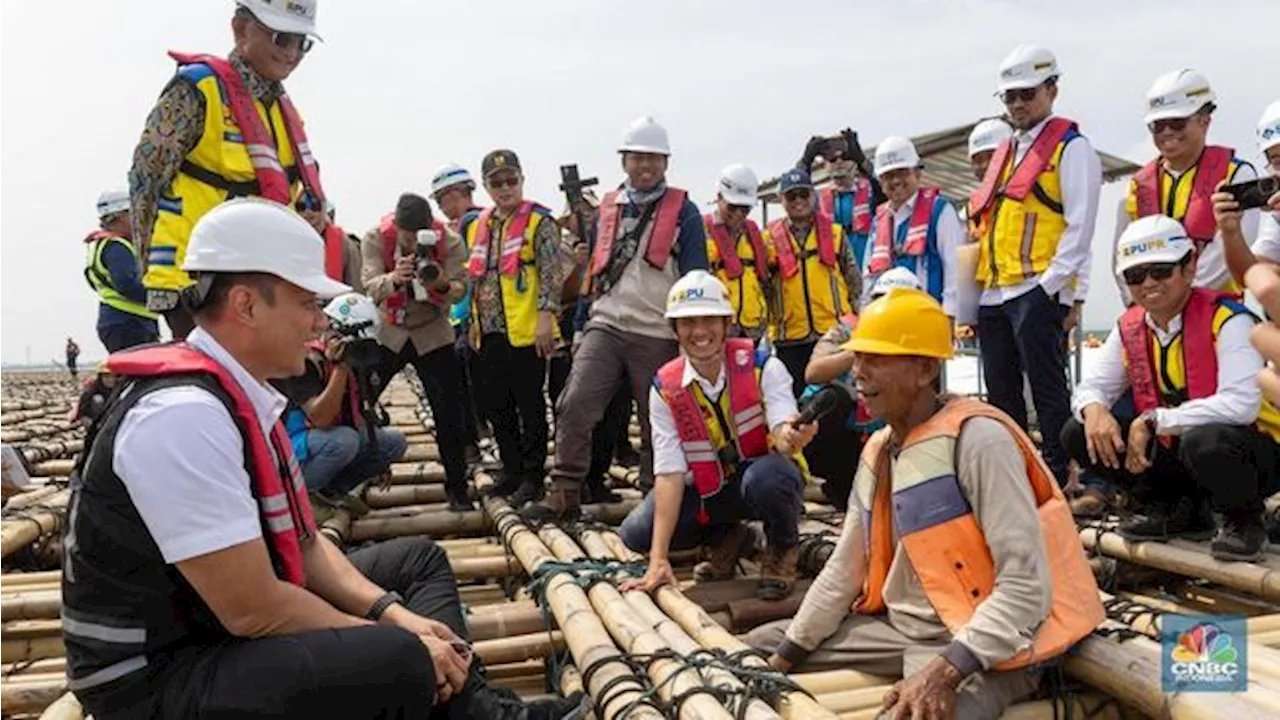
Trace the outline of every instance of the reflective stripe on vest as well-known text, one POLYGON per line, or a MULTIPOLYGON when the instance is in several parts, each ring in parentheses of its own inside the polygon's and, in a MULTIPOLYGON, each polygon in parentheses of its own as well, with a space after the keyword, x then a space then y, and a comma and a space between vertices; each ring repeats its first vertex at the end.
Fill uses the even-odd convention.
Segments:
POLYGON ((244 441, 247 465, 251 469, 252 491, 258 502, 262 522, 270 532, 263 534, 281 579, 299 586, 305 586, 306 578, 300 540, 314 536, 316 528, 305 484, 292 450, 292 444, 282 423, 276 422, 269 437, 263 433, 257 413, 244 390, 228 370, 208 356, 184 343, 180 342, 115 353, 107 358, 107 368, 113 374, 126 377, 149 377, 201 373, 212 376, 232 402, 233 415, 244 441), (281 466, 287 470, 288 478, 282 477, 281 466))
POLYGON ((148 310, 144 304, 131 300, 118 291, 112 283, 110 272, 103 261, 102 256, 108 242, 117 242, 126 247, 136 264, 136 250, 131 242, 103 230, 99 230, 89 234, 86 238, 87 250, 84 273, 87 282, 98 296, 101 303, 126 313, 150 320, 158 320, 158 315, 148 310))
MULTIPOLYGON (((872 187, 870 181, 860 175, 855 181, 852 215, 846 230, 853 233, 863 235, 869 234, 872 226, 872 216, 871 201, 872 187)), ((837 216, 835 204, 836 192, 834 188, 828 187, 819 191, 819 211, 833 219, 837 216)))
MULTIPOLYGON (((697 491, 704 502, 699 508, 698 517, 700 524, 710 522, 704 501, 719 493, 726 483, 725 470, 720 461, 717 448, 713 446, 705 415, 694 393, 682 383, 687 359, 678 357, 666 363, 658 372, 655 382, 670 410, 697 491)), ((747 338, 726 339, 726 389, 733 428, 721 428, 722 432, 732 433, 724 442, 736 441, 739 457, 745 459, 760 457, 768 453, 768 430, 764 412, 762 391, 756 374, 757 360, 753 343, 747 338)))
MULTIPOLYGON (((717 222, 714 214, 706 214, 703 219, 708 236, 714 241, 724 272, 729 279, 738 279, 744 271, 744 265, 737 251, 738 237, 730 238, 727 225, 717 222)), ((743 228, 753 249, 753 265, 760 282, 764 283, 768 281, 767 252, 758 225, 748 217, 743 228)))
POLYGON ((864 517, 868 562, 864 588, 853 611, 864 614, 879 614, 887 609, 883 593, 894 554, 893 535, 895 530, 920 586, 942 623, 954 634, 966 626, 980 604, 990 596, 995 586, 996 569, 981 529, 957 476, 956 445, 964 422, 979 416, 998 421, 1017 442, 1022 455, 1041 527, 1051 582, 1049 615, 1034 631, 1034 638, 1013 657, 992 666, 999 671, 1024 667, 1059 656, 1095 629, 1105 619, 1096 584, 1079 540, 1078 531, 1061 490, 1028 436, 1006 414, 976 399, 962 398, 951 401, 926 422, 910 430, 895 461, 886 448, 892 430, 886 427, 873 435, 863 450, 854 484, 854 495, 864 517))
MULTIPOLYGON (((1218 362, 1213 324, 1214 316, 1221 300, 1239 300, 1240 296, 1193 287, 1182 313, 1182 339, 1183 365, 1186 369, 1186 383, 1187 399, 1198 399, 1212 396, 1217 390, 1218 362)), ((1118 328, 1126 355, 1130 384, 1133 390, 1135 406, 1139 414, 1168 404, 1161 395, 1153 353, 1153 334, 1146 324, 1144 308, 1135 304, 1121 316, 1118 328)))
POLYGON ((1163 188, 1166 174, 1161 167, 1160 158, 1151 161, 1135 174, 1132 186, 1136 218, 1159 214, 1169 215, 1182 223, 1189 236, 1198 246, 1212 241, 1216 233, 1216 221, 1213 215, 1211 198, 1219 183, 1227 179, 1235 154, 1233 149, 1217 146, 1206 146, 1195 167, 1195 175, 1186 205, 1182 208, 1166 207, 1170 200, 1164 197, 1163 188))
MULTIPOLYGON (((908 222, 907 234, 901 253, 905 255, 919 257, 925 254, 928 234, 936 200, 939 195, 939 189, 935 187, 920 187, 917 191, 914 208, 908 222)), ((893 262, 894 254, 894 212, 886 202, 877 210, 876 230, 868 265, 869 274, 879 274, 888 269, 893 262)))
MULTIPOLYGON (((382 260, 387 273, 395 269, 398 238, 397 228, 394 223, 394 213, 388 213, 380 220, 379 227, 382 260)), ((412 290, 407 288, 393 292, 383 303, 384 321, 399 326, 405 323, 412 290)), ((433 220, 432 229, 439 235, 434 251, 434 261, 443 268, 447 262, 448 246, 448 234, 446 226, 440 220, 433 220)), ((442 307, 448 302, 448 292, 428 287, 428 300, 431 304, 442 307)))
MULTIPOLYGON (((650 224, 652 228, 644 257, 650 266, 660 271, 667 267, 679 228, 679 218, 687 196, 684 190, 668 187, 660 199, 650 224)), ((611 257, 613 244, 616 240, 620 225, 622 207, 618 200, 621 190, 606 192, 599 208, 599 221, 590 273, 592 277, 603 273, 608 267, 611 257)), ((638 228, 638 232, 643 232, 644 228, 638 228)))
MULTIPOLYGON (((515 277, 521 270, 521 251, 526 241, 525 234, 535 204, 527 200, 522 202, 513 215, 501 223, 505 229, 501 243, 498 268, 501 273, 509 277, 515 277)), ((490 226, 495 208, 487 208, 481 212, 476 224, 476 231, 471 246, 469 262, 469 275, 473 281, 484 277, 488 270, 489 247, 492 231, 490 226)))

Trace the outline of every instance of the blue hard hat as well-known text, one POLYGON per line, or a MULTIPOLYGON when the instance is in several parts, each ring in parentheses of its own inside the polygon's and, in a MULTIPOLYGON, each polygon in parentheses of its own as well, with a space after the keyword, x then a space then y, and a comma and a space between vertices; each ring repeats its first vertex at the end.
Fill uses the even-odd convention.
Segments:
POLYGON ((799 168, 792 168, 783 173, 779 180, 779 192, 784 193, 793 188, 812 188, 812 183, 810 174, 806 170, 799 168))

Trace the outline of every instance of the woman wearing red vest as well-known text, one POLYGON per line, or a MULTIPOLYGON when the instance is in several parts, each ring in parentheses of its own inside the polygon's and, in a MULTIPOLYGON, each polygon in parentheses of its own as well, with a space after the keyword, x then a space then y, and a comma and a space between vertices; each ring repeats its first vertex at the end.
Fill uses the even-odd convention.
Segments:
POLYGON ((749 338, 725 339, 734 312, 723 283, 705 271, 695 269, 672 286, 665 313, 678 338, 682 354, 659 369, 649 396, 653 438, 655 485, 642 504, 627 517, 618 533, 630 549, 650 552, 647 575, 623 587, 649 590, 675 580, 668 552, 701 547, 708 559, 694 570, 698 580, 722 580, 734 577, 737 560, 753 546, 753 537, 743 520, 762 519, 767 543, 756 596, 773 601, 789 596, 795 581, 804 482, 800 468, 790 456, 804 448, 816 431, 816 424, 794 425, 797 413, 789 376, 782 362, 755 349, 749 338))
POLYGON ((1129 488, 1137 511, 1120 525, 1117 532, 1132 541, 1165 541, 1172 536, 1213 537, 1209 550, 1216 559, 1249 562, 1262 556, 1266 539, 1262 521, 1263 499, 1276 491, 1280 468, 1280 414, 1262 395, 1257 376, 1264 363, 1249 341, 1256 319, 1235 296, 1193 286, 1197 273, 1195 244, 1179 221, 1159 214, 1137 220, 1126 229, 1117 247, 1116 266, 1137 303, 1124 314, 1102 348, 1102 358, 1077 388, 1072 402, 1075 418, 1065 426, 1062 441, 1078 464, 1129 488), (1108 408, 1131 387, 1138 417, 1116 418, 1108 408))

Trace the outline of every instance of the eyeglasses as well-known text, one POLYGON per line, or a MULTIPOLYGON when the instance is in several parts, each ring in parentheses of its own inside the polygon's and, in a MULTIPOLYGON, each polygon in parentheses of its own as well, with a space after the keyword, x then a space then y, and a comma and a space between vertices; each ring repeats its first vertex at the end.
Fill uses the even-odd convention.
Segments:
POLYGON ((738 213, 745 214, 749 213, 751 209, 750 205, 727 204, 727 208, 729 211, 738 213))
POLYGON ((1151 263, 1133 267, 1126 269, 1122 274, 1127 285, 1141 285, 1149 276, 1156 281, 1163 281, 1169 279, 1173 274, 1174 270, 1182 265, 1183 261, 1176 262, 1151 263))
POLYGON ((283 49, 290 49, 296 46, 302 54, 308 53, 314 44, 314 39, 303 34, 283 32, 274 30, 254 17, 255 23, 268 33, 273 44, 283 49))
POLYGON ((789 190, 783 193, 784 200, 788 202, 794 202, 806 200, 810 198, 811 192, 808 188, 804 188, 789 190))
POLYGON ((1166 118, 1147 123, 1147 127, 1152 135, 1157 135, 1167 129, 1176 132, 1181 132, 1186 128, 1191 118, 1166 118))
POLYGON ((488 178, 485 182, 488 187, 494 189, 500 189, 517 186, 520 182, 521 178, 517 175, 505 175, 507 176, 488 178))
POLYGON ((1001 95, 1002 102, 1007 105, 1013 104, 1016 100, 1020 100, 1025 103, 1035 100, 1040 90, 1040 85, 1036 87, 1006 90, 1001 95))

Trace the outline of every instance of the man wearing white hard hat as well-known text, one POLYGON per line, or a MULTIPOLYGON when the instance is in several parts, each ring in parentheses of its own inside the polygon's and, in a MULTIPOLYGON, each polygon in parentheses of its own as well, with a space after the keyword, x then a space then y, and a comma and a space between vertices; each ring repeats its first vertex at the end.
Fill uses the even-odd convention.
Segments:
POLYGON ((1054 54, 1042 47, 1022 44, 1005 58, 998 72, 998 93, 1015 134, 999 143, 980 186, 969 198, 969 217, 990 213, 990 227, 979 240, 976 277, 979 287, 978 335, 989 401, 1027 428, 1028 413, 1023 394, 1024 376, 1028 379, 1042 435, 1044 458, 1060 484, 1067 481, 1067 458, 1058 438, 1070 414, 1070 393, 1066 372, 1066 332, 1074 320, 1073 305, 1083 299, 1076 279, 1088 275, 1091 244, 1101 183, 1101 160, 1075 122, 1052 114, 1061 74, 1054 54))
POLYGON ((1257 142, 1268 169, 1272 188, 1266 198, 1266 207, 1261 210, 1257 235, 1250 249, 1245 230, 1245 215, 1232 194, 1218 191, 1213 197, 1215 215, 1223 242, 1227 264, 1236 282, 1242 282, 1245 270, 1257 260, 1280 264, 1280 179, 1280 138, 1280 101, 1274 101, 1265 109, 1257 127, 1257 142))
POLYGON ((1257 378, 1264 362, 1249 340, 1257 319, 1243 304, 1239 296, 1197 286, 1195 242, 1179 222, 1161 214, 1135 220, 1123 233, 1116 251, 1116 267, 1136 303, 1119 320, 1103 347, 1100 358, 1079 385, 1073 398, 1074 419, 1063 429, 1063 442, 1080 466, 1130 489, 1136 512, 1116 529, 1130 541, 1163 541, 1176 536, 1211 538, 1210 554, 1222 561, 1253 561, 1261 557, 1267 540, 1262 521, 1263 499, 1276 491, 1280 468, 1280 412, 1263 398, 1257 378), (1137 417, 1116 418, 1110 409, 1119 397, 1132 388, 1137 417))
POLYGON ((704 270, 694 270, 672 286, 665 315, 679 339, 682 354, 661 367, 648 390, 654 453, 655 486, 644 502, 628 516, 618 531, 623 542, 634 551, 650 551, 647 574, 621 588, 649 590, 677 582, 668 556, 671 550, 702 548, 707 559, 694 570, 698 581, 733 579, 739 558, 752 548, 752 533, 743 521, 762 520, 767 542, 756 596, 776 601, 789 595, 795 584, 804 478, 795 458, 813 436, 816 426, 797 424, 798 413, 786 367, 776 358, 756 348, 750 338, 727 338, 734 311, 723 284, 704 270))
MULTIPOLYGON (((979 182, 983 180, 995 151, 1001 143, 1013 135, 1013 128, 1003 118, 987 118, 977 123, 971 132, 968 141, 968 153, 974 176, 979 182)), ((971 213, 967 219, 970 238, 975 241, 979 240, 990 230, 990 210, 982 213, 971 213)))
POLYGON ((875 173, 888 200, 878 208, 864 271, 863 287, 869 290, 864 303, 870 301, 870 291, 879 277, 891 268, 903 268, 916 275, 920 287, 940 302, 950 317, 956 318, 956 249, 966 241, 965 230, 954 207, 943 197, 939 188, 921 185, 922 162, 912 142, 905 137, 891 136, 880 142, 875 151, 875 173))
MULTIPOLYGON (((1216 107, 1216 97, 1205 75, 1190 69, 1180 69, 1159 76, 1147 92, 1145 121, 1159 155, 1133 176, 1119 214, 1116 231, 1117 243, 1132 219, 1157 214, 1169 216, 1183 224, 1198 250, 1196 285, 1210 289, 1236 290, 1239 286, 1234 282, 1224 254, 1225 243, 1220 240, 1211 200, 1216 188, 1223 183, 1233 184, 1254 179, 1257 173, 1250 163, 1237 157, 1233 148, 1207 144, 1207 136, 1216 107)), ((1247 245, 1257 236, 1258 210, 1245 211, 1240 226, 1247 245)), ((1131 304, 1132 299, 1125 284, 1117 280, 1122 300, 1131 304)))
POLYGON ((146 294, 139 275, 136 250, 131 238, 128 194, 122 190, 106 190, 101 193, 97 201, 99 228, 85 236, 86 254, 84 274, 87 282, 99 299, 97 334, 108 353, 159 340, 158 316, 145 307, 146 294))
POLYGON ((526 508, 525 517, 534 520, 571 518, 579 514, 583 484, 591 463, 591 434, 621 383, 630 383, 635 398, 642 441, 639 483, 652 484, 652 452, 649 443, 648 386, 660 366, 676 355, 679 347, 664 314, 668 290, 685 272, 707 268, 706 237, 701 214, 685 190, 667 186, 666 174, 671 154, 667 130, 650 116, 639 117, 625 129, 618 151, 626 180, 619 188, 605 193, 599 206, 575 329, 576 352, 566 386, 557 402, 556 451, 547 498, 526 508))
POLYGON ((311 226, 285 206, 255 197, 226 201, 198 221, 182 268, 196 279, 183 296, 198 326, 185 341, 116 353, 107 366, 128 388, 114 397, 95 426, 78 465, 63 564, 63 641, 67 650, 68 686, 94 717, 324 717, 336 711, 348 718, 425 717, 437 706, 457 708, 457 716, 528 720, 561 718, 568 710, 562 701, 535 708, 506 699, 485 686, 480 665, 472 661, 457 585, 443 550, 426 537, 402 538, 347 554, 319 535, 299 468, 281 418, 288 401, 267 382, 302 373, 310 341, 328 324, 317 302, 350 290, 324 274, 322 244, 311 226))
POLYGON ((235 45, 227 56, 170 52, 179 67, 150 112, 135 151, 129 175, 133 236, 144 262, 148 309, 163 314, 174 337, 185 337, 194 324, 179 302, 179 292, 192 281, 181 268, 192 229, 201 216, 226 199, 242 196, 261 196, 287 205, 304 187, 322 208, 325 195, 300 116, 281 84, 299 65, 318 37, 315 30, 317 0, 237 0, 230 24, 235 45))
POLYGON ((765 334, 769 321, 769 254, 758 225, 748 215, 757 201, 757 175, 744 164, 732 164, 722 170, 717 181, 716 210, 704 216, 707 238, 707 251, 710 270, 728 289, 730 302, 734 309, 733 332, 757 340, 765 334))

